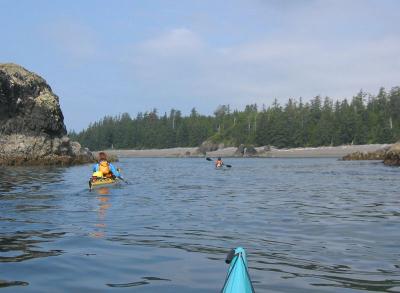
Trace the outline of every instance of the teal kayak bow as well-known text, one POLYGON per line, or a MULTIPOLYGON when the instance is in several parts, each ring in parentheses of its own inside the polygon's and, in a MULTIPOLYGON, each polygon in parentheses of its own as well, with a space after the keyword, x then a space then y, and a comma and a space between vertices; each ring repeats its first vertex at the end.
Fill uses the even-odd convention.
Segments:
POLYGON ((230 264, 225 282, 223 287, 221 291, 223 293, 255 293, 248 271, 247 262, 245 250, 239 247, 231 250, 226 259, 226 263, 230 264))

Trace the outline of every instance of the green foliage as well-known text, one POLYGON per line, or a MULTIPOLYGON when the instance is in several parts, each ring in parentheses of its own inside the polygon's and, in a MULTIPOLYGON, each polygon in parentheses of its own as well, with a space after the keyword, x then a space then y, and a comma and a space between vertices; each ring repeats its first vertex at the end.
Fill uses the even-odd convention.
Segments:
POLYGON ((301 100, 290 99, 283 107, 275 100, 271 106, 267 108, 263 106, 261 110, 256 104, 247 105, 243 111, 236 110, 231 112, 229 105, 219 105, 212 116, 201 115, 193 108, 189 116, 183 116, 179 110, 172 109, 169 114, 159 115, 156 108, 149 112, 138 113, 135 119, 126 113, 115 117, 106 116, 79 133, 71 132, 70 136, 85 146, 93 150, 113 148, 124 149, 165 148, 183 146, 197 146, 207 139, 216 143, 223 143, 227 146, 237 146, 241 144, 261 146, 270 145, 281 148, 285 147, 322 146, 347 144, 390 143, 400 139, 400 88, 396 87, 387 93, 382 87, 376 96, 360 92, 350 100, 333 101, 330 97, 322 98, 318 96, 306 103, 301 100))

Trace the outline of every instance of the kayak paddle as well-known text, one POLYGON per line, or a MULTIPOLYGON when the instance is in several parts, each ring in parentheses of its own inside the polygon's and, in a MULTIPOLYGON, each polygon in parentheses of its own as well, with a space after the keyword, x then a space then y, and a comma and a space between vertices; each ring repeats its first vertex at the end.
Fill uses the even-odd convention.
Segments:
POLYGON ((129 184, 131 183, 126 180, 121 176, 117 177, 122 181, 129 185, 131 185, 129 184))
MULTIPOLYGON (((119 179, 129 185, 131 183, 127 181, 120 175, 121 176, 116 177, 119 179)), ((118 170, 116 171, 121 172, 121 169, 119 168, 116 169, 118 170)))

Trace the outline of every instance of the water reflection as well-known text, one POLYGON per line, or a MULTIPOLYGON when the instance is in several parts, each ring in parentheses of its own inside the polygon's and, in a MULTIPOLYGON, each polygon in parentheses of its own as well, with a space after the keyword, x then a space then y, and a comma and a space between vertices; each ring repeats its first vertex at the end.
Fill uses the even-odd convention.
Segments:
POLYGON ((98 238, 104 238, 105 236, 107 226, 105 222, 106 220, 106 215, 107 211, 111 206, 110 199, 107 195, 111 194, 110 193, 110 189, 107 187, 100 187, 95 189, 95 191, 99 196, 95 197, 98 201, 98 205, 97 220, 96 225, 95 223, 96 230, 90 234, 91 237, 98 238))
POLYGON ((39 249, 41 243, 47 242, 65 236, 63 232, 59 233, 51 232, 47 230, 41 231, 23 231, 14 233, 9 235, 1 233, 0 236, 0 262, 20 262, 36 258, 40 258, 44 257, 60 255, 63 251, 59 249, 53 250, 44 251, 39 249))
POLYGON ((324 279, 332 282, 326 283, 312 283, 313 286, 324 287, 350 288, 357 290, 363 291, 384 292, 398 292, 397 290, 391 291, 400 285, 400 281, 396 280, 386 280, 388 279, 373 281, 375 280, 356 279, 332 276, 324 276, 304 275, 300 276, 302 277, 317 277, 321 279, 324 279))
POLYGON ((172 281, 169 279, 154 277, 142 277, 142 280, 140 281, 126 283, 114 284, 109 284, 111 283, 106 284, 107 286, 117 288, 131 287, 135 287, 143 285, 147 285, 151 283, 150 281, 172 281))
MULTIPOLYGON (((55 211, 60 207, 52 201, 56 198, 52 191, 48 190, 48 186, 62 183, 62 175, 65 168, 43 167, 2 167, 0 172, 0 262, 2 267, 5 267, 6 263, 12 264, 30 262, 28 260, 46 258, 52 256, 58 256, 64 253, 63 249, 46 247, 48 244, 65 236, 65 232, 56 231, 47 226, 51 220, 49 212, 55 211)), ((0 288, 19 286, 28 286, 29 282, 18 280, 11 280, 15 278, 6 278, 0 281, 0 288)), ((3 272, 1 278, 7 277, 3 274, 11 271, 9 270, 3 272)))
POLYGON ((65 168, 59 167, 50 167, 52 166, 42 167, 39 166, 35 167, 14 167, 8 166, 0 169, 0 196, 4 193, 13 192, 11 191, 19 192, 23 191, 28 192, 36 192, 41 190, 44 185, 55 183, 61 183, 64 179, 62 175, 65 171, 65 168))
POLYGON ((12 281, 0 280, 0 288, 15 286, 26 286, 30 284, 28 282, 20 281, 12 281))

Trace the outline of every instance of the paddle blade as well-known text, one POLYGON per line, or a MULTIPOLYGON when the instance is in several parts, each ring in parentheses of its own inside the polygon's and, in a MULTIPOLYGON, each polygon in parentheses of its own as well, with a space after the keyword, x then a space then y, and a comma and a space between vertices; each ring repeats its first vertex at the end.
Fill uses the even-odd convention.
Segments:
POLYGON ((118 177, 119 179, 128 185, 130 185, 130 182, 129 182, 122 177, 118 177))
POLYGON ((225 165, 226 167, 231 168, 233 166, 229 165, 225 165))
POLYGON ((212 159, 208 157, 205 159, 208 161, 212 161, 212 159))
POLYGON ((235 255, 235 249, 231 249, 227 255, 225 261, 226 264, 230 264, 233 259, 235 255))

